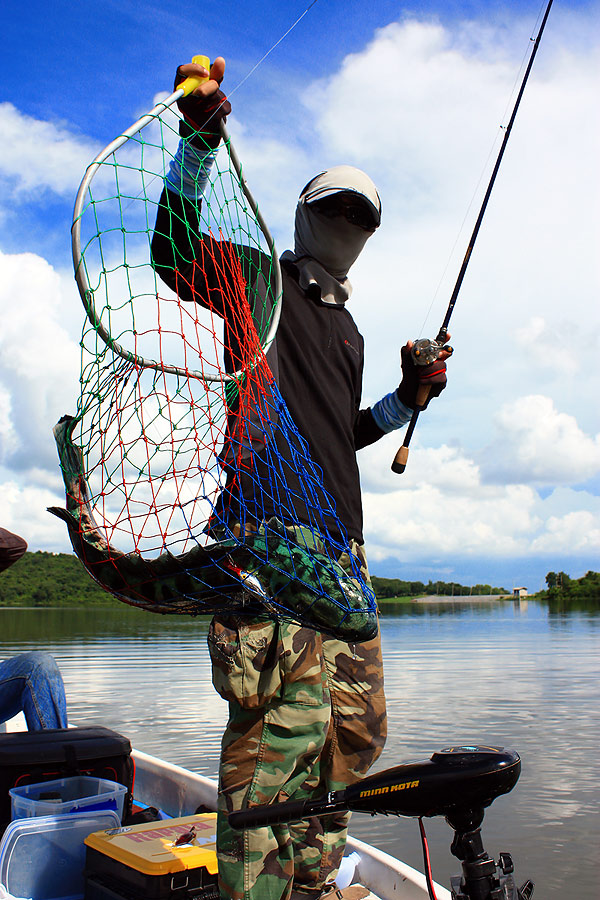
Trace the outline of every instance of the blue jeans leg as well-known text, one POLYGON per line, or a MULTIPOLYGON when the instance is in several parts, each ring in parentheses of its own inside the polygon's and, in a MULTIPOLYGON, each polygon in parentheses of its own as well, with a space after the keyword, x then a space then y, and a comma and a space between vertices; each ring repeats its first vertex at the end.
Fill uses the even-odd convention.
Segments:
POLYGON ((36 651, 9 658, 0 664, 0 722, 4 722, 23 711, 29 731, 47 728, 67 728, 66 700, 63 680, 55 660, 49 653, 36 651))

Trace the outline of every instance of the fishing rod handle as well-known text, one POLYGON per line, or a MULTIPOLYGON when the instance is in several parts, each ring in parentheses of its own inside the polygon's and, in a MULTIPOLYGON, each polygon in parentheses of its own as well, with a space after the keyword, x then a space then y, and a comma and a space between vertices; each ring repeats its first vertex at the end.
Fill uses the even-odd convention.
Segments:
POLYGON ((408 458, 409 451, 408 447, 403 444, 399 449, 392 463, 391 468, 392 471, 397 474, 402 474, 405 470, 408 458))
POLYGON ((420 384, 417 391, 416 400, 416 406, 413 412, 402 446, 399 449, 392 463, 391 468, 394 473, 400 474, 404 473, 407 463, 409 451, 409 445, 420 413, 425 406, 427 402, 431 388, 431 384, 420 384))

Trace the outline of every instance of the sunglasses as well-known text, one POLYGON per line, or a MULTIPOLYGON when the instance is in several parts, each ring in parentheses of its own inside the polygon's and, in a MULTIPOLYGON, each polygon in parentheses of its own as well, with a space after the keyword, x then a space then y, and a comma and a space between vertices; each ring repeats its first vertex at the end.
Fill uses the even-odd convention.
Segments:
POLYGON ((320 214, 328 218, 334 218, 342 216, 350 223, 364 230, 373 231, 379 226, 372 211, 363 203, 352 198, 341 195, 333 195, 316 201, 309 205, 320 214))

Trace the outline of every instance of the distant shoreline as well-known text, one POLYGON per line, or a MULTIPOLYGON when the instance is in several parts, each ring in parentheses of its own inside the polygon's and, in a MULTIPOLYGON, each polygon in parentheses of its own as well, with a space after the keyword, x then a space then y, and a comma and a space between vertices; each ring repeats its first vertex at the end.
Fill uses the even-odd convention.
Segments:
POLYGON ((457 595, 453 596, 447 595, 430 595, 412 598, 411 602, 416 603, 474 603, 487 603, 501 601, 524 599, 530 598, 518 598, 508 594, 497 594, 495 595, 457 595))

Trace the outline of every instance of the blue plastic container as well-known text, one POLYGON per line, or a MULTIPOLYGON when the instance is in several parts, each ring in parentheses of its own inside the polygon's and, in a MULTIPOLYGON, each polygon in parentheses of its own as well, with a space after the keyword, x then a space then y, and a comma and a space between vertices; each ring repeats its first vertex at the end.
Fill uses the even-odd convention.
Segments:
POLYGON ((84 841, 89 834, 120 827, 120 819, 116 811, 81 812, 65 815, 19 819, 10 823, 5 832, 0 843, 0 882, 12 896, 37 900, 83 900, 85 889, 85 879, 84 874, 86 849, 84 841))
POLYGON ((12 788, 9 792, 11 799, 11 820, 42 816, 56 816, 86 811, 91 812, 99 810, 114 810, 122 818, 127 788, 115 782, 91 776, 77 776, 12 788))

